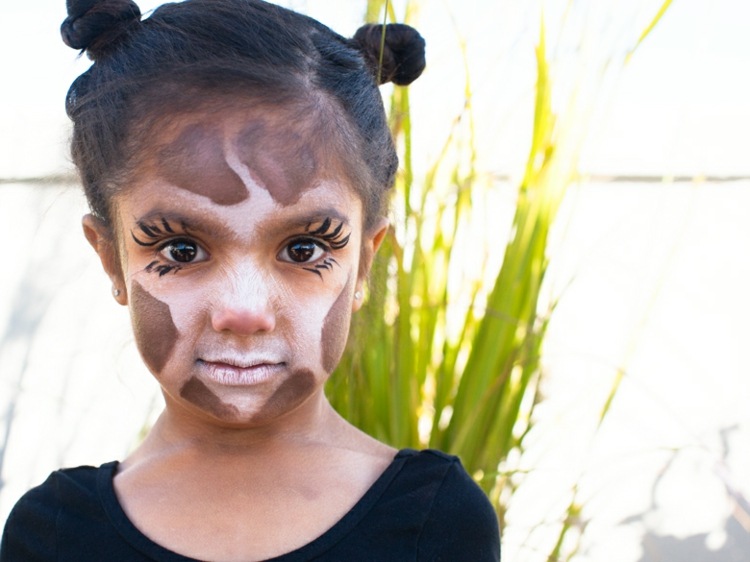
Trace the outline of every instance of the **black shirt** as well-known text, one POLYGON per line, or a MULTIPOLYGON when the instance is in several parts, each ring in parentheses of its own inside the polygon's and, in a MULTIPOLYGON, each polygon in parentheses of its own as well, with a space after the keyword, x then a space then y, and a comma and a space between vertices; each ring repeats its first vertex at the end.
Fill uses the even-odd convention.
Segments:
MULTIPOLYGON (((494 562, 500 559, 499 533, 496 516, 486 496, 463 469, 458 458, 430 450, 419 452, 407 448, 399 452, 385 471, 352 509, 324 534, 301 548, 271 559, 275 562, 329 561, 441 561, 494 562)), ((175 553, 151 541, 130 522, 119 503, 112 485, 118 462, 109 462, 98 468, 87 466, 54 471, 43 484, 27 492, 18 502, 9 516, 0 546, 0 562, 88 562, 147 561, 170 562, 196 562, 190 558, 175 553)))

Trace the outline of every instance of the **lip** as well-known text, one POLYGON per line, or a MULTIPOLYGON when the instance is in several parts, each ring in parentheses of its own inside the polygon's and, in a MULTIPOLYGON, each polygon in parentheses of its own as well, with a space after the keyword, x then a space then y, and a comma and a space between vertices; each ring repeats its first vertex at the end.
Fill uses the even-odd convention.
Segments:
POLYGON ((242 360, 224 358, 210 360, 198 359, 197 364, 203 375, 210 381, 223 386, 251 386, 263 383, 274 378, 283 370, 285 363, 260 360, 242 360))

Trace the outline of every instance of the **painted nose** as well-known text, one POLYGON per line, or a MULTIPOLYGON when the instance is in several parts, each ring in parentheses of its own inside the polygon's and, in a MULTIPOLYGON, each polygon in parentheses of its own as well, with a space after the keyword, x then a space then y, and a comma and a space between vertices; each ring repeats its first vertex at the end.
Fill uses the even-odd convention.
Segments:
POLYGON ((256 273, 235 276, 225 284, 226 289, 222 291, 217 303, 212 312, 211 321, 213 329, 218 332, 230 332, 241 335, 250 335, 262 332, 272 332, 275 327, 275 315, 272 301, 271 280, 265 279, 256 273))

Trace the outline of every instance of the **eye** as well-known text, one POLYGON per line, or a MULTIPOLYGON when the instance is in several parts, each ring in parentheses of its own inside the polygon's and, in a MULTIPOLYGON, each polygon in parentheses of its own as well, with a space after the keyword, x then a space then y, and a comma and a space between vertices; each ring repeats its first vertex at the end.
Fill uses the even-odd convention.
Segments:
POLYGON ((207 253, 194 241, 187 239, 177 239, 169 242, 161 247, 160 254, 168 260, 181 263, 190 263, 196 261, 202 261, 206 259, 207 253))
POLYGON ((298 263, 305 263, 317 260, 325 254, 325 250, 318 241, 310 239, 299 239, 291 242, 285 246, 277 257, 282 261, 298 263))

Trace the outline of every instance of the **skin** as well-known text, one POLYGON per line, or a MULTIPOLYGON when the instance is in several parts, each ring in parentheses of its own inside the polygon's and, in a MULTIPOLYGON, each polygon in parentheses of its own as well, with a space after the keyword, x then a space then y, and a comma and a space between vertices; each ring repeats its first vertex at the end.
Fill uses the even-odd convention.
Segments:
POLYGON ((219 132, 204 124, 194 124, 183 129, 178 137, 159 151, 159 170, 165 180, 186 190, 203 196, 220 205, 235 205, 245 200, 249 194, 243 182, 225 161, 219 132), (207 175, 214 181, 208 183, 204 181, 207 175))
POLYGON ((352 284, 350 280, 332 306, 325 318, 321 331, 322 357, 324 370, 328 372, 332 372, 338 363, 344 350, 346 343, 350 320, 350 314, 351 306, 349 301, 352 284))
POLYGON ((150 370, 157 372, 161 371, 167 362, 174 348, 178 338, 178 333, 170 312, 169 306, 150 295, 138 282, 134 281, 131 288, 135 338, 144 360, 150 370))
POLYGON ((286 206, 296 203, 304 192, 314 187, 321 156, 316 153, 315 146, 309 144, 304 136, 300 133, 283 129, 281 135, 269 124, 261 121, 252 123, 243 129, 237 139, 237 148, 242 163, 253 171, 254 178, 259 186, 267 190, 275 201, 281 205, 286 206), (288 162, 295 161, 295 166, 278 166, 276 162, 288 162))
POLYGON ((235 407, 230 405, 224 404, 198 377, 191 377, 183 386, 180 391, 180 396, 202 409, 210 412, 217 417, 227 419, 237 418, 239 413, 235 407))
MULTIPOLYGON (((395 450, 359 432, 337 415, 328 402, 322 389, 345 347, 351 314, 361 306, 353 292, 361 290, 372 259, 386 232, 387 222, 363 232, 362 204, 352 187, 329 166, 312 168, 305 158, 286 160, 280 140, 263 149, 263 170, 252 169, 248 155, 247 130, 268 130, 269 115, 239 108, 220 115, 191 114, 175 119, 154 138, 143 165, 114 201, 113 231, 92 216, 84 217, 84 231, 119 293, 115 300, 129 307, 138 349, 163 392, 166 408, 141 446, 120 464, 114 483, 119 501, 132 523, 154 541, 185 556, 226 562, 264 560, 302 547, 329 529, 363 496, 392 460, 395 450), (186 162, 198 152, 208 160, 188 178, 164 170, 172 160, 186 162), (225 187, 229 169, 241 180, 245 195, 239 198, 236 186, 225 187), (311 258, 301 263, 290 260, 291 247, 311 251, 311 258), (338 237, 324 241, 318 233, 330 234, 340 226, 338 237), (287 196, 294 181, 301 185, 295 197, 287 196), (169 158, 164 160, 164 147, 169 146, 169 158), (300 243, 312 238, 321 244, 300 243), (187 255, 191 261, 174 261, 187 255)), ((287 145, 299 143, 299 131, 290 131, 287 145)), ((283 140, 283 130, 273 133, 283 140)))

